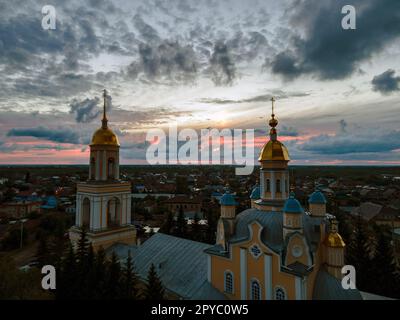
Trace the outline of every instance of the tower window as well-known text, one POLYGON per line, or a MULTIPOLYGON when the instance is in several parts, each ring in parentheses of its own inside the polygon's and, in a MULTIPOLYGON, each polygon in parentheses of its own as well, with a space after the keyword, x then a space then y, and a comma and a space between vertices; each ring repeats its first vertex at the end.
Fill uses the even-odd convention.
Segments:
POLYGON ((114 178, 115 164, 114 160, 113 158, 109 158, 108 161, 108 177, 109 179, 113 179, 114 178))
POLYGON ((269 192, 270 192, 270 179, 267 179, 266 182, 266 191, 269 192))
POLYGON ((261 300, 261 294, 260 285, 258 281, 256 280, 252 280, 251 283, 251 299, 254 300, 261 300))
POLYGON ((289 192, 288 187, 288 180, 285 179, 285 190, 287 194, 289 192))
POLYGON ((281 181, 282 180, 278 179, 276 181, 276 192, 281 192, 281 181))
POLYGON ((96 166, 95 159, 93 156, 90 161, 90 179, 95 179, 96 166))
POLYGON ((286 294, 283 288, 279 287, 280 288, 276 288, 275 293, 275 299, 278 300, 286 300, 286 294))
POLYGON ((233 276, 232 272, 228 271, 226 273, 225 271, 224 292, 232 294, 233 292, 233 276))

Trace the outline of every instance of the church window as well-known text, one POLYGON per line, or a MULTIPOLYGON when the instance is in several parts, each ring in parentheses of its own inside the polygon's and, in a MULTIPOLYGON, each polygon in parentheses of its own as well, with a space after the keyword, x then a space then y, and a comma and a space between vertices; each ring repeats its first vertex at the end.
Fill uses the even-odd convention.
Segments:
POLYGON ((261 300, 261 293, 259 281, 254 279, 254 280, 251 281, 251 300, 261 300))
POLYGON ((96 168, 95 159, 94 157, 91 158, 90 167, 90 179, 95 179, 95 172, 96 168))
POLYGON ((275 299, 278 300, 286 300, 286 294, 284 289, 280 287, 278 287, 277 289, 276 287, 275 294, 275 299))
POLYGON ((249 249, 251 254, 252 254, 253 257, 257 259, 262 253, 262 252, 258 245, 257 244, 253 244, 249 249))
POLYGON ((266 182, 266 188, 267 192, 270 192, 270 179, 267 179, 266 182))
POLYGON ((224 292, 232 294, 233 292, 233 276, 232 272, 228 271, 226 271, 225 273, 225 277, 224 292))
POLYGON ((281 180, 277 179, 276 182, 276 190, 277 192, 281 192, 281 180))
POLYGON ((114 171, 115 163, 113 158, 109 158, 108 161, 108 178, 113 179, 114 177, 114 173, 115 175, 114 171))

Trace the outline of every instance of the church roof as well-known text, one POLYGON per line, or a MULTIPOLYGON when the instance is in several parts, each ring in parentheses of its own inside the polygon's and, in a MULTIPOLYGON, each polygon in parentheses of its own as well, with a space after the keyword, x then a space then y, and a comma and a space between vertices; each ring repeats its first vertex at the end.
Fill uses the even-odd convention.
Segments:
MULTIPOLYGON (((279 211, 274 211, 268 212, 252 208, 243 211, 236 216, 236 224, 235 233, 229 240, 230 243, 235 243, 248 240, 251 236, 249 226, 253 222, 258 222, 263 228, 261 232, 261 241, 272 250, 276 252, 280 252, 284 249, 285 245, 283 237, 283 214, 279 211)), ((324 217, 311 217, 303 213, 303 227, 305 236, 311 251, 315 252, 320 240, 320 225, 325 221, 324 217)))
POLYGON ((250 199, 255 200, 260 199, 260 188, 258 185, 254 187, 250 196, 250 199))
POLYGON ((283 211, 289 213, 298 213, 300 214, 304 212, 304 211, 300 203, 296 198, 295 200, 294 194, 292 191, 289 197, 285 202, 284 206, 283 211))
POLYGON ((207 280, 207 254, 203 251, 212 246, 208 244, 167 235, 162 233, 156 233, 147 240, 140 246, 131 246, 120 244, 114 245, 109 249, 115 252, 120 259, 126 259, 128 255, 128 250, 131 250, 131 254, 134 262, 136 271, 141 279, 146 279, 149 268, 152 263, 155 265, 157 273, 165 287, 170 291, 178 295, 184 299, 214 299, 218 300, 225 299, 225 296, 212 286, 207 280))
POLYGON ((341 284, 341 281, 336 278, 330 274, 324 269, 318 270, 318 273, 315 282, 313 293, 313 299, 316 300, 363 300, 359 290, 355 289, 344 290, 341 284))
POLYGON ((327 201, 324 195, 321 191, 314 191, 310 196, 308 202, 311 204, 326 204, 327 202, 327 201))
POLYGON ((235 206, 237 204, 235 200, 233 195, 229 192, 227 191, 220 199, 220 204, 226 206, 235 206))

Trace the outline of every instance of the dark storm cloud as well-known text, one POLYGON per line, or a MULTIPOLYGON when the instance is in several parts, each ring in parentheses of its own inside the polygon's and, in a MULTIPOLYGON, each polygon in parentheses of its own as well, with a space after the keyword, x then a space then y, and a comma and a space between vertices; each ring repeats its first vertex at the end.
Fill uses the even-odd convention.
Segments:
POLYGON ((226 85, 232 85, 236 75, 236 67, 230 52, 226 44, 222 41, 219 41, 214 44, 213 52, 210 58, 210 71, 212 80, 214 84, 219 86, 226 85))
POLYGON ((244 61, 250 62, 259 56, 267 50, 272 50, 272 48, 270 47, 266 37, 262 33, 255 31, 251 31, 249 32, 237 31, 234 36, 226 41, 226 45, 230 52, 235 62, 239 62, 244 61))
POLYGON ((400 77, 396 77, 395 75, 395 71, 391 69, 388 69, 388 70, 374 77, 371 82, 373 86, 373 90, 379 92, 383 94, 390 94, 395 91, 399 91, 400 89, 400 77))
POLYGON ((196 55, 193 49, 190 45, 182 46, 179 42, 163 41, 161 43, 153 46, 148 44, 139 44, 139 50, 140 60, 131 64, 127 70, 127 74, 131 77, 135 78, 142 73, 143 73, 150 79, 154 80, 160 78, 165 78, 176 81, 193 81, 197 74, 197 64, 196 55))
POLYGON ((78 134, 74 131, 69 129, 51 129, 43 127, 37 127, 35 128, 15 128, 10 130, 7 134, 7 136, 12 137, 26 137, 28 136, 47 140, 61 143, 65 143, 78 144, 79 142, 79 138, 78 134))
MULTIPOLYGON (((75 114, 75 120, 79 123, 87 123, 98 117, 102 110, 99 106, 99 102, 103 103, 103 99, 96 97, 92 99, 87 98, 81 101, 75 99, 71 102, 70 106, 70 114, 75 114)), ((112 106, 112 97, 107 94, 106 103, 107 111, 111 110, 112 106)))
POLYGON ((305 37, 295 36, 292 39, 293 55, 283 51, 272 60, 272 71, 287 77, 295 77, 301 74, 308 73, 314 74, 323 79, 341 79, 349 76, 359 69, 359 63, 372 57, 374 53, 380 52, 385 46, 400 36, 400 0, 375 0, 367 1, 355 0, 350 3, 357 9, 356 30, 344 30, 341 26, 341 21, 344 16, 340 11, 343 6, 349 4, 347 0, 330 0, 322 2, 318 0, 298 0, 291 11, 295 11, 291 21, 294 27, 304 26, 306 33, 305 37))
POLYGON ((100 110, 98 106, 100 99, 96 97, 92 99, 85 98, 87 99, 80 101, 76 100, 78 99, 74 99, 70 105, 70 113, 75 115, 75 120, 80 123, 81 122, 86 123, 91 121, 97 117, 100 114, 100 110))
MULTIPOLYGON (((277 55, 274 58, 271 65, 272 65, 272 72, 283 75, 286 78, 290 78, 297 77, 302 72, 297 64, 296 59, 293 54, 286 52, 282 52, 277 55)), ((265 63, 263 67, 267 66, 265 63)))
POLYGON ((151 43, 160 41, 160 38, 156 29, 151 26, 150 24, 146 23, 140 14, 136 14, 133 18, 133 22, 135 27, 139 33, 139 34, 142 38, 144 40, 151 43))

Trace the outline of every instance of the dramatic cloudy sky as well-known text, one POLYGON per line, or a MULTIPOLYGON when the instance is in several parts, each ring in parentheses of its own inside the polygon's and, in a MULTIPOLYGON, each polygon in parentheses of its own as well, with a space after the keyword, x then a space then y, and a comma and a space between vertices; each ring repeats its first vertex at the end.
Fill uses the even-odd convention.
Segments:
POLYGON ((301 0, 297 1, 237 0, 155 0, 138 1, 107 0, 73 1, 51 0, 0 0, 0 163, 87 163, 89 142, 93 131, 100 126, 101 90, 106 87, 109 92, 109 124, 120 137, 122 163, 144 163, 147 146, 145 136, 148 129, 165 128, 175 120, 182 128, 256 128, 256 147, 260 147, 266 140, 271 94, 277 98, 276 113, 279 120, 278 133, 287 146, 294 164, 400 164, 400 0, 301 0), (341 26, 341 7, 351 3, 357 11, 356 30, 343 30, 341 26), (47 4, 55 6, 57 14, 56 30, 42 30, 42 7, 47 4))

